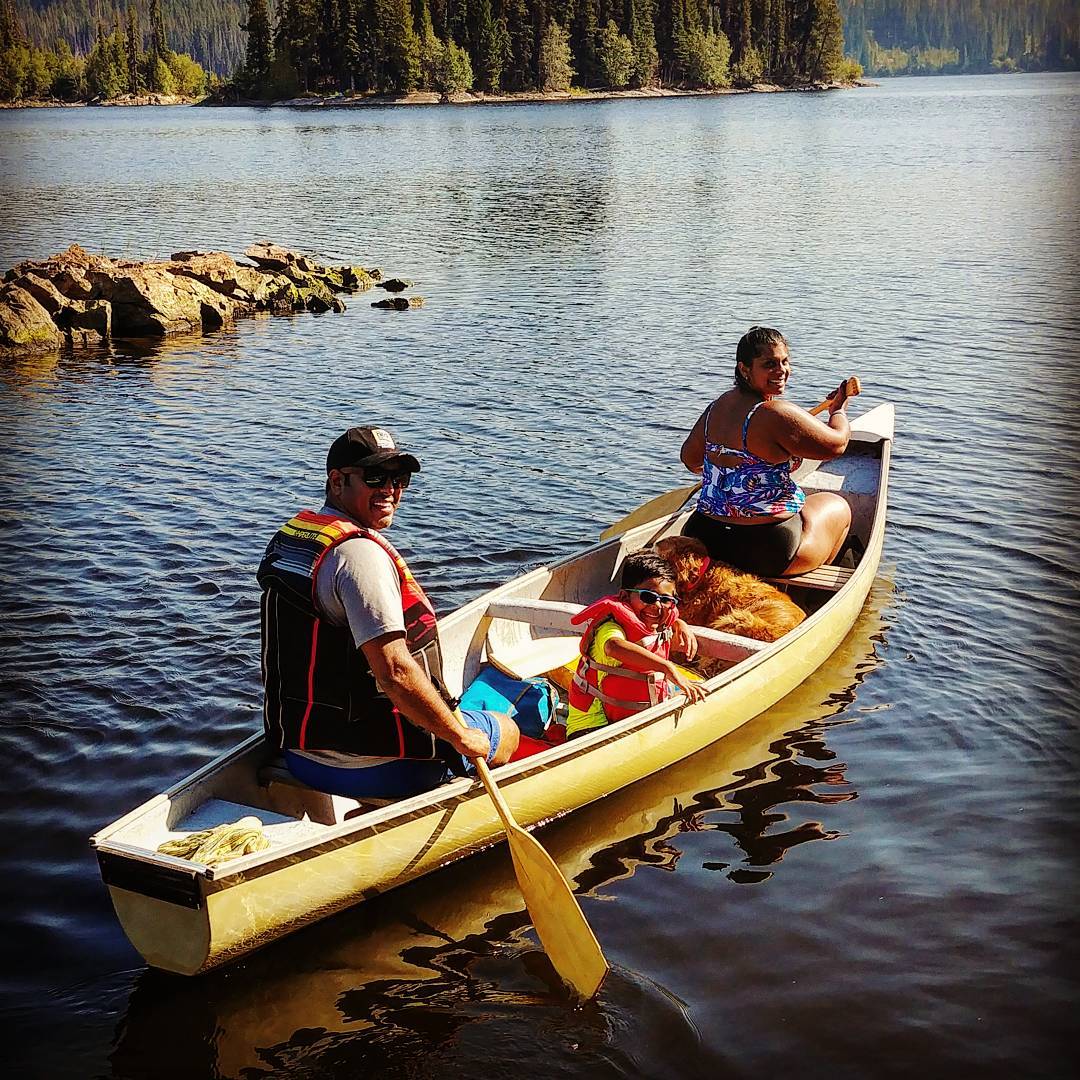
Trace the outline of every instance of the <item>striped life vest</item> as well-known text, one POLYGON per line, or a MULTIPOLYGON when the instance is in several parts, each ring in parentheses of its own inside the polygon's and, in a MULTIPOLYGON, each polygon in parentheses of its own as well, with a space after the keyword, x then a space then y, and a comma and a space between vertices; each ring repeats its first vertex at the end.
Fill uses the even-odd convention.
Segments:
POLYGON ((400 554, 378 533, 337 517, 303 510, 289 521, 271 539, 257 573, 261 588, 262 669, 264 688, 264 728, 268 741, 281 749, 332 750, 366 756, 431 759, 437 756, 435 737, 406 720, 380 690, 362 651, 356 646, 349 628, 332 625, 318 606, 315 577, 325 555, 343 541, 361 537, 380 545, 392 559, 400 578, 406 645, 439 687, 441 667, 434 610, 400 554))
POLYGON ((671 628, 676 615, 672 612, 665 625, 657 632, 650 631, 628 605, 611 595, 595 602, 573 616, 570 621, 575 624, 588 624, 580 643, 581 658, 569 691, 569 705, 583 713, 589 710, 592 699, 599 699, 609 723, 621 720, 667 698, 666 678, 659 672, 638 672, 621 665, 610 665, 594 660, 591 655, 592 642, 597 630, 605 621, 614 620, 623 630, 627 639, 641 645, 657 655, 666 658, 670 652, 671 628))

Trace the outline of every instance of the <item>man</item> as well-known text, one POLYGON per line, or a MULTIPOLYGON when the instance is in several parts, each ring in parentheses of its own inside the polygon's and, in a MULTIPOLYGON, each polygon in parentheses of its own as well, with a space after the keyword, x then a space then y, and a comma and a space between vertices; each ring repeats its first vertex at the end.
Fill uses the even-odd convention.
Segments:
POLYGON ((264 721, 267 740, 284 751, 286 766, 294 776, 317 789, 355 797, 396 798, 431 789, 481 756, 494 766, 508 761, 518 744, 519 730, 509 717, 500 713, 452 710, 440 682, 441 668, 434 610, 400 555, 380 534, 389 527, 413 473, 421 470, 418 458, 400 448, 383 427, 351 427, 332 443, 327 458, 326 502, 319 512, 301 511, 278 531, 268 546, 257 575, 262 589, 262 663, 265 694, 264 721))

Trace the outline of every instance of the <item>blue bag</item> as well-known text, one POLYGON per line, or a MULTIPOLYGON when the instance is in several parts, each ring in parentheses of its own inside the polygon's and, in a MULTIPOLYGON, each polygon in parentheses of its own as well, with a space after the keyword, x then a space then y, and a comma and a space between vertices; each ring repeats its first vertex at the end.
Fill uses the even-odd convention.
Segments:
POLYGON ((523 680, 514 679, 491 665, 483 668, 461 697, 459 704, 460 708, 486 710, 507 713, 514 719, 522 733, 533 738, 542 738, 552 719, 558 700, 557 691, 545 678, 539 677, 523 680))

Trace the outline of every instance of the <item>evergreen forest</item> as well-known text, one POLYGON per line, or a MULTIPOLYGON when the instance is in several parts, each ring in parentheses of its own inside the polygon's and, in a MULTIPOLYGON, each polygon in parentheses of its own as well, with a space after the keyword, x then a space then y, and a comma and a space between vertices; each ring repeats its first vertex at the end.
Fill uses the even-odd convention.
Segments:
POLYGON ((0 0, 0 100, 42 99, 89 100, 150 92, 198 96, 210 89, 225 98, 283 99, 305 94, 434 91, 447 95, 472 89, 488 93, 658 86, 711 89, 763 82, 787 85, 885 75, 1069 69, 1077 67, 1080 0, 0 0))
POLYGON ((843 19, 846 51, 858 61, 868 75, 879 76, 906 74, 952 74, 1077 69, 1080 52, 1080 0, 839 0, 843 19))

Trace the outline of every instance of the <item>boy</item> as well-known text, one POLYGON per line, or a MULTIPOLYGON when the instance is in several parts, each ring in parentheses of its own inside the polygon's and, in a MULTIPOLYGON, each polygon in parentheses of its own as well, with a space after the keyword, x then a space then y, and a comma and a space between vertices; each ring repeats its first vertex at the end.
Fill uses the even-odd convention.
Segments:
POLYGON ((667 560, 651 551, 643 550, 628 555, 622 565, 619 594, 596 601, 571 619, 576 624, 587 623, 580 645, 582 657, 570 688, 567 739, 622 719, 668 697, 668 679, 694 703, 705 697, 702 687, 668 659, 673 636, 677 629, 679 647, 691 657, 697 650, 693 635, 678 617, 673 568, 667 560))

